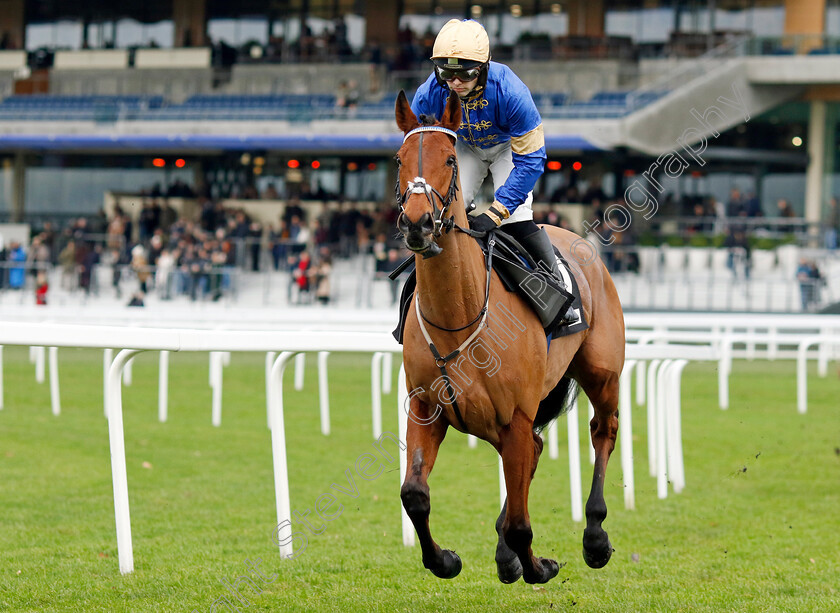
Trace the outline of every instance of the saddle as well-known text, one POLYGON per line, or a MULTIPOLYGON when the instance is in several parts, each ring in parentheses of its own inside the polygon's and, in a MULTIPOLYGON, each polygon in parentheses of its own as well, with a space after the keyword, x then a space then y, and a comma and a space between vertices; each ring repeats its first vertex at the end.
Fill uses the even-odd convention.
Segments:
MULTIPOLYGON (((548 272, 537 267, 533 258, 516 240, 503 232, 495 232, 484 238, 475 237, 487 259, 490 247, 489 240, 494 240, 494 250, 492 256, 492 266, 507 291, 519 293, 538 315, 547 337, 558 338, 576 333, 589 328, 583 313, 579 289, 574 277, 569 270, 568 265, 558 250, 554 248, 562 278, 562 285, 548 272)), ((412 269, 403 287, 400 300, 400 316, 398 325, 393 332, 394 338, 402 345, 404 328, 411 299, 416 288, 416 271, 412 269)), ((414 255, 410 257, 390 275, 392 279, 414 264, 414 255)))

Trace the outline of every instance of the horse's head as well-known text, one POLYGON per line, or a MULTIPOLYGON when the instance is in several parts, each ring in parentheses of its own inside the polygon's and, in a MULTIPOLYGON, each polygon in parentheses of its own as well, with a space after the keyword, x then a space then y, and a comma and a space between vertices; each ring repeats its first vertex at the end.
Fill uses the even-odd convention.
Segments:
POLYGON ((442 117, 439 122, 421 115, 422 124, 412 111, 405 95, 401 90, 396 102, 396 119, 398 126, 405 134, 404 142, 396 157, 399 168, 396 193, 401 209, 397 225, 403 236, 406 247, 412 251, 423 254, 424 258, 439 254, 441 249, 434 239, 452 227, 453 220, 450 208, 455 201, 458 188, 457 163, 455 148, 456 131, 461 123, 461 105, 455 92, 450 94, 442 117))

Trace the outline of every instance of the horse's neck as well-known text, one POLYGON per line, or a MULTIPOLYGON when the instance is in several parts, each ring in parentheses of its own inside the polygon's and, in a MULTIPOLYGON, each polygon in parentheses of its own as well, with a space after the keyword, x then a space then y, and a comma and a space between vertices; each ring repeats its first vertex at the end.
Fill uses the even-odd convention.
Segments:
POLYGON ((426 318, 438 325, 451 328, 457 328, 470 322, 478 313, 484 304, 486 277, 485 261, 481 249, 473 238, 457 230, 453 230, 437 239, 442 251, 439 255, 424 260, 419 255, 416 259, 417 279, 417 295, 426 318))

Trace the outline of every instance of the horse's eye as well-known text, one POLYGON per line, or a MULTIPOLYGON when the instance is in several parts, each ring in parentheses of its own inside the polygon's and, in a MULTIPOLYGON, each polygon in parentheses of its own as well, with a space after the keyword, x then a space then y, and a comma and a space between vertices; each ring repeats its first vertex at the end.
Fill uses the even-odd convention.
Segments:
POLYGON ((455 156, 451 156, 447 159, 446 164, 448 166, 454 166, 456 162, 456 158, 455 156))
POLYGON ((401 166, 401 159, 397 156, 395 156, 394 159, 396 163, 398 168, 401 166))

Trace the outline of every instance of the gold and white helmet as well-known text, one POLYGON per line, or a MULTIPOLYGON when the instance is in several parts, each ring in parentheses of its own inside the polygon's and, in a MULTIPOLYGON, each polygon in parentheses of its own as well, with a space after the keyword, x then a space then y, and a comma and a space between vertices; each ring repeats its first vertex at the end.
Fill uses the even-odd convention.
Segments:
POLYGON ((487 63, 490 59, 489 38, 486 31, 482 25, 476 21, 452 19, 445 24, 440 31, 435 41, 431 58, 437 66, 454 70, 464 70, 477 67, 487 63))

